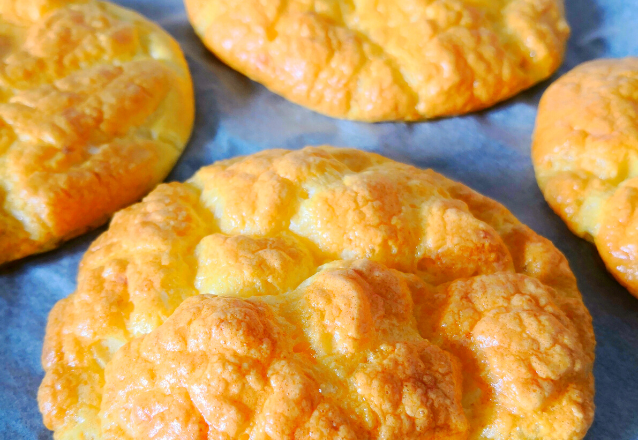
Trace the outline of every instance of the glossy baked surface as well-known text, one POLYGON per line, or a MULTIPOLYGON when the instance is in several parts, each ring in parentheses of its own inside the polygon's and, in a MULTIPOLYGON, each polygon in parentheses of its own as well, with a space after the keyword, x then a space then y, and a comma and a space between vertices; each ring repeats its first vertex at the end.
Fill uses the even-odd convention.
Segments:
POLYGON ((550 242, 531 231, 499 204, 432 171, 422 170, 359 150, 322 147, 298 151, 270 150, 205 166, 187 183, 162 184, 141 202, 116 214, 109 229, 96 240, 81 261, 77 291, 56 305, 49 318, 42 359, 46 374, 38 395, 46 426, 56 431, 56 438, 169 438, 462 439, 467 438, 582 439, 592 421, 594 337, 589 316, 565 258, 550 242))
POLYGON ((138 200, 166 176, 179 156, 189 137, 194 117, 192 84, 188 68, 178 44, 159 27, 136 13, 108 3, 95 1, 5 0, 0 3, 0 263, 48 250, 67 240, 103 223, 117 210, 138 200))
POLYGON ((535 131, 532 153, 537 179, 547 201, 574 233, 595 243, 609 271, 633 294, 638 296, 638 218, 636 210, 638 198, 638 58, 599 60, 582 64, 552 84, 541 100, 535 131))
POLYGON ((184 0, 190 19, 196 32, 211 51, 227 64, 290 100, 329 116, 363 121, 412 120, 462 114, 488 107, 513 95, 547 77, 561 65, 569 28, 564 18, 563 0, 381 0, 331 1, 317 0, 184 0))

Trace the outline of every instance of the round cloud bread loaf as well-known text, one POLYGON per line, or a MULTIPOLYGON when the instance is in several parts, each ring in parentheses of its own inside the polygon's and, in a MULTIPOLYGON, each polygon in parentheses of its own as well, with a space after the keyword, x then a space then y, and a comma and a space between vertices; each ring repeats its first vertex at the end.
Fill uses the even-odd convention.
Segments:
POLYGON ((193 91, 188 67, 176 42, 159 27, 135 13, 105 2, 48 0, 2 0, 0 4, 0 263, 51 249, 63 241, 104 223, 115 211, 141 198, 166 176, 179 156, 190 135, 194 116, 193 91))
POLYGON ((595 60, 577 67, 550 86, 543 96, 539 108, 532 149, 532 157, 539 185, 548 203, 574 233, 595 243, 608 269, 633 295, 638 296, 638 215, 635 210, 638 205, 638 58, 595 60))
POLYGON ((196 32, 210 50, 228 65, 295 103, 334 117, 366 121, 413 120, 461 114, 485 108, 510 97, 551 75, 561 64, 569 31, 564 15, 563 0, 338 0, 185 0, 189 18, 196 32))
POLYGON ((272 150, 203 167, 188 183, 161 184, 140 203, 116 213, 110 227, 88 250, 80 266, 77 291, 57 304, 50 314, 42 360, 46 374, 37 396, 45 423, 59 439, 441 439, 582 439, 592 421, 594 338, 590 318, 564 256, 551 243, 517 221, 504 207, 443 176, 354 149, 311 147, 298 151, 272 150))

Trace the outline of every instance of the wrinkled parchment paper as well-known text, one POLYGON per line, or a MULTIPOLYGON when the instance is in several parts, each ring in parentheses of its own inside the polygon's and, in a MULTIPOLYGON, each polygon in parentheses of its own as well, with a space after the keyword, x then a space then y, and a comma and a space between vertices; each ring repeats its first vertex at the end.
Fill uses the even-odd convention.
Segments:
MULTIPOLYGON (((595 372, 596 382, 596 416, 587 440, 638 440, 638 302, 608 274, 594 246, 574 236, 546 204, 536 184, 529 154, 530 142, 538 101, 549 82, 543 83, 499 106, 470 116, 411 124, 387 123, 373 125, 329 119, 288 102, 224 65, 208 52, 194 34, 186 18, 181 0, 117 0, 121 5, 132 8, 158 22, 180 42, 190 65, 195 84, 197 103, 197 118, 192 139, 168 180, 185 180, 199 168, 216 160, 275 147, 295 148, 323 143, 371 150, 420 167, 430 167, 503 203, 522 221, 554 242, 568 258, 593 319, 597 341, 595 372)), ((51 433, 43 426, 36 402, 37 389, 43 376, 40 357, 47 315, 54 303, 74 290, 79 259, 91 242, 102 232, 104 228, 71 241, 56 251, 25 259, 0 269, 0 439, 51 439, 51 433)), ((573 31, 561 74, 582 62, 593 58, 638 55, 638 0, 566 0, 567 16, 573 31)))

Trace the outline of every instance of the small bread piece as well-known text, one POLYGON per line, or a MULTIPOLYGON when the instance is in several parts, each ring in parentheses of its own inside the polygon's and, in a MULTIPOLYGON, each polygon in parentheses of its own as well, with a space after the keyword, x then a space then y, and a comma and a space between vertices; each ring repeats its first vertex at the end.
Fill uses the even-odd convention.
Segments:
POLYGON ((538 183, 548 203, 575 234, 595 243, 609 271, 634 295, 638 297, 638 216, 635 211, 638 204, 638 58, 600 60, 584 63, 562 77, 548 88, 541 100, 533 140, 532 157, 538 183))
POLYGON ((56 439, 345 439, 526 439, 563 440, 582 439, 592 421, 594 340, 591 321, 564 256, 550 243, 517 221, 503 206, 432 171, 422 170, 358 150, 327 147, 306 148, 299 151, 272 150, 203 167, 188 183, 161 184, 140 203, 120 211, 82 259, 76 292, 59 302, 50 313, 42 359, 46 374, 37 396, 46 426, 55 431, 56 439))
POLYGON ((551 75, 561 64, 569 31, 564 15, 563 0, 285 0, 184 0, 191 23, 204 44, 225 63, 291 101, 332 117, 364 121, 413 120, 463 114, 491 106, 514 95, 551 75))
POLYGON ((189 139, 194 117, 193 90, 189 71, 181 51, 176 42, 161 28, 136 13, 105 2, 49 0, 3 0, 0 4, 0 264, 32 254, 49 250, 63 242, 103 223, 116 211, 140 199, 168 174, 189 139))

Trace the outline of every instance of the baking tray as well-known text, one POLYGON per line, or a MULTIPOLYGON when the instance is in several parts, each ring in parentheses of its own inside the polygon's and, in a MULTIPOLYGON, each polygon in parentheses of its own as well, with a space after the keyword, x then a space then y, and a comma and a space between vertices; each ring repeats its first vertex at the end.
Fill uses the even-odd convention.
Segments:
MULTIPOLYGON (((306 145, 328 144, 361 148, 421 167, 430 167, 503 203, 523 222, 552 241, 566 256, 577 277, 585 302, 593 317, 597 344, 595 369, 596 387, 596 415, 587 440, 638 440, 638 302, 608 274, 594 246, 574 236, 545 203, 535 181, 529 153, 531 136, 538 102, 549 81, 541 84, 494 108, 468 116, 412 124, 392 123, 370 124, 341 121, 319 115, 282 99, 227 67, 207 51, 192 31, 180 0, 123 0, 117 2, 157 21, 180 42, 191 68, 196 89, 197 113, 193 138, 167 181, 184 181, 199 168, 216 160, 276 147, 296 149, 306 145)), ((47 315, 54 303, 74 291, 78 262, 90 243, 102 232, 104 228, 68 242, 60 249, 13 263, 0 270, 0 439, 52 439, 51 433, 43 426, 36 402, 37 389, 43 376, 40 357, 47 315)), ((572 31, 565 62, 559 73, 563 73, 580 63, 593 58, 638 55, 638 0, 566 0, 566 12, 572 31)))

